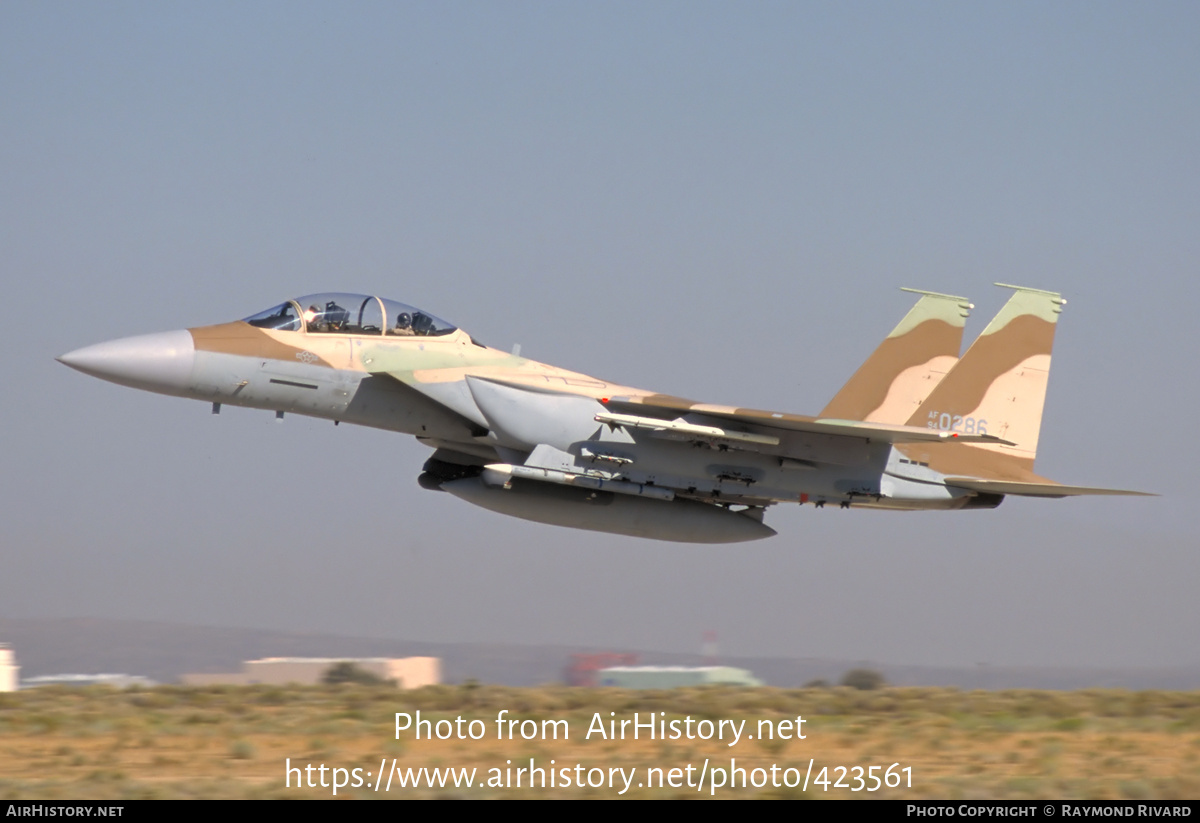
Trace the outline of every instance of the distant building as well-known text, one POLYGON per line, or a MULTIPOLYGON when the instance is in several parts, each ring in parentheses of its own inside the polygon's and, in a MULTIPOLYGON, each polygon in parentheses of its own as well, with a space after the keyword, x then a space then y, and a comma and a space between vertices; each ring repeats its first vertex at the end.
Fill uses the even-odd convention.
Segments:
POLYGON ((40 676, 26 679, 21 682, 21 688, 25 689, 51 685, 87 686, 92 685, 107 685, 115 688, 150 687, 157 685, 154 680, 141 676, 113 673, 102 673, 100 674, 60 674, 40 676))
POLYGON ((747 670, 723 666, 685 667, 680 666, 622 666, 602 669, 597 672, 598 685, 638 689, 667 689, 691 686, 714 685, 729 685, 755 687, 762 686, 763 682, 757 679, 747 670))
POLYGON ((634 653, 623 653, 604 652, 600 653, 580 653, 571 655, 571 661, 564 671, 564 679, 567 685, 574 686, 595 687, 597 683, 597 673, 604 669, 619 666, 636 666, 639 662, 639 656, 634 653))
POLYGON ((291 684, 308 685, 318 684, 329 669, 337 664, 348 662, 382 679, 395 681, 398 687, 408 689, 441 683, 441 660, 433 657, 411 657, 398 659, 380 658, 267 658, 243 662, 242 672, 217 674, 186 674, 181 681, 186 685, 245 685, 260 684, 283 685, 291 684))
POLYGON ((0 644, 0 692, 9 692, 18 690, 19 667, 16 663, 14 652, 8 644, 0 644))

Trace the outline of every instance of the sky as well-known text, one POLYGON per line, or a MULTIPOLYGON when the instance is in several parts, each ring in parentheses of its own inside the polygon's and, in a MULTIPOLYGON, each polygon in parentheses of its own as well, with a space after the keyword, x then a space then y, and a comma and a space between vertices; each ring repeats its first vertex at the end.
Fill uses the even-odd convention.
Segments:
POLYGON ((0 332, 7 363, 0 389, 0 617, 91 616, 449 642, 555 643, 618 650, 700 651, 704 631, 718 632, 720 652, 934 665, 1166 666, 1200 664, 1195 488, 1200 231, 1200 8, 1193 3, 439 2, 72 3, 11 0, 0 5, 0 283, 11 308, 0 332), (766 517, 779 536, 753 543, 699 547, 570 530, 503 517, 416 485, 428 450, 409 436, 236 407, 213 417, 207 404, 105 384, 55 363, 56 355, 106 339, 235 320, 304 293, 353 290, 416 304, 493 346, 616 382, 710 402, 816 414, 912 304, 901 285, 968 296, 976 305, 966 336, 972 340, 1008 296, 997 281, 1059 291, 1069 300, 1059 324, 1036 471, 1064 483, 1150 490, 1160 498, 1007 499, 996 511, 898 513, 774 506, 766 517))

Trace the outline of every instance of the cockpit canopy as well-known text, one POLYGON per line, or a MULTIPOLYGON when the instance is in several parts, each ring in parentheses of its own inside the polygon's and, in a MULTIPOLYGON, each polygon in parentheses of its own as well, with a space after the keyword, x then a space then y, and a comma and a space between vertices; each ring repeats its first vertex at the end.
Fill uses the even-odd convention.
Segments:
POLYGON ((407 336, 443 336, 456 332, 456 327, 432 315, 405 304, 379 297, 342 293, 324 293, 300 297, 245 318, 245 322, 255 327, 280 331, 305 331, 309 333, 332 334, 407 336))

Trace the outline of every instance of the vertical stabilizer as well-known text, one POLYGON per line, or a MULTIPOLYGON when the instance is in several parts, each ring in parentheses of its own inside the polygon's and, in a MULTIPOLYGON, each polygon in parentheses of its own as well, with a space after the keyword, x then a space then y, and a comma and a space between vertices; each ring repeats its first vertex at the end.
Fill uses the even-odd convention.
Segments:
POLYGON ((908 420, 956 362, 960 351, 965 320, 973 306, 965 298, 905 288, 901 290, 923 295, 915 305, 881 344, 868 358, 818 416, 822 418, 901 424, 908 420))
MULTIPOLYGON (((952 447, 964 458, 983 450, 1004 455, 1025 470, 1031 470, 1036 453, 1057 319, 1066 301, 1058 293, 1001 284, 995 284, 1016 291, 946 377, 937 386, 908 421, 908 425, 997 436, 1016 445, 965 445, 952 447)), ((993 458, 975 461, 981 473, 988 474, 987 466, 1000 467, 993 458)))

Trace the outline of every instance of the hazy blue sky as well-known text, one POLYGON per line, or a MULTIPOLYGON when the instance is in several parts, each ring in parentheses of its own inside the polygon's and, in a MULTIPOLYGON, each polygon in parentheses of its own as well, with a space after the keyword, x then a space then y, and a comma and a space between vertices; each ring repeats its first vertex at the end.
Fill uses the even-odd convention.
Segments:
POLYGON ((450 641, 554 642, 625 649, 697 650, 706 629, 719 631, 722 651, 920 663, 1155 665, 1200 662, 1197 507, 1200 323, 1200 7, 1193 3, 467 3, 75 3, 6 1, 0 5, 0 280, 5 298, 0 616, 86 615, 450 641), (773 507, 767 519, 781 534, 759 543, 701 548, 560 529, 494 515, 415 484, 427 450, 406 436, 231 408, 215 418, 204 403, 151 395, 88 378, 53 362, 60 353, 105 339, 237 319, 304 292, 370 292, 422 306, 492 345, 627 384, 710 401, 815 414, 912 303, 898 285, 966 294, 978 305, 967 332, 974 337, 1007 297, 995 280, 1061 291, 1070 301, 1060 321, 1037 470, 1062 482, 1155 490, 1160 499, 1007 500, 997 511, 908 514, 773 507), (306 453, 338 454, 340 471, 315 473, 306 453))

